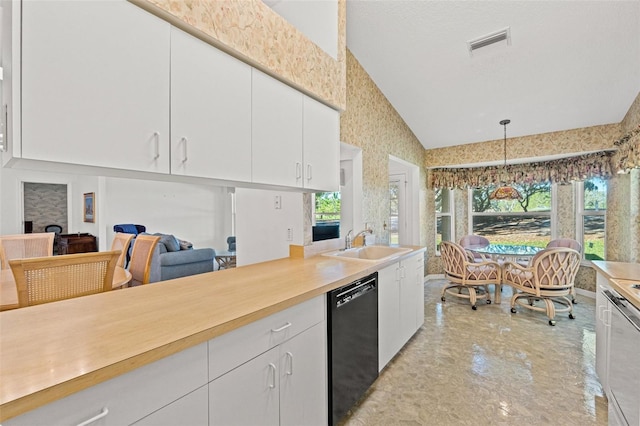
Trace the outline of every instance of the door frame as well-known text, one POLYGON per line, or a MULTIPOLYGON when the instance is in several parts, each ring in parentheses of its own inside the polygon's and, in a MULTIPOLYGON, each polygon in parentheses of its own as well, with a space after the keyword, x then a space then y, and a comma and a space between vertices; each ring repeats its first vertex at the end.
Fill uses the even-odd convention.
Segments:
POLYGON ((405 192, 404 190, 405 199, 404 204, 405 210, 404 215, 404 219, 406 223, 404 236, 399 230, 399 240, 400 244, 411 245, 420 245, 420 227, 419 220, 420 216, 419 211, 420 202, 419 191, 419 178, 420 170, 418 166, 396 157, 389 155, 389 178, 393 175, 404 174, 406 179, 405 192))

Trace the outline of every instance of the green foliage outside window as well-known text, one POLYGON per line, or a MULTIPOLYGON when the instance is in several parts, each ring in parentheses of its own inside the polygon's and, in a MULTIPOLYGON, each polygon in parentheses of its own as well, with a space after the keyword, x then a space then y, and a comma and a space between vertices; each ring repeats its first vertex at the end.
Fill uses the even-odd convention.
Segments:
POLYGON ((341 205, 340 192, 326 192, 315 194, 315 209, 316 223, 330 221, 339 221, 340 217, 341 205))

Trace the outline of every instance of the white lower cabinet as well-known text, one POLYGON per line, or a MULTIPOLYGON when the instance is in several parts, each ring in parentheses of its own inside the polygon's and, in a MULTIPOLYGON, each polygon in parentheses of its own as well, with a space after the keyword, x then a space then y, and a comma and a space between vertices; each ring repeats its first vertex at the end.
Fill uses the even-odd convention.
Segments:
POLYGON ((208 386, 204 386, 153 413, 134 423, 137 426, 174 426, 178 425, 193 426, 201 425, 203 426, 208 424, 208 386))
POLYGON ((420 327, 424 321, 423 253, 419 253, 383 269, 378 272, 379 357, 379 372, 383 369, 420 327))
MULTIPOLYGON (((68 425, 89 424, 93 426, 123 425, 130 424, 142 419, 141 424, 158 424, 145 422, 143 418, 154 412, 160 413, 164 407, 173 417, 190 416, 198 402, 190 399, 188 410, 180 403, 170 408, 170 404, 198 389, 206 386, 208 377, 207 372, 207 342, 190 348, 56 401, 4 422, 3 426, 18 425, 36 426, 41 425, 68 425), (96 419, 89 423, 84 423, 91 419, 96 419)), ((197 409, 201 414, 207 410, 207 401, 200 400, 197 409)), ((159 414, 156 418, 163 416, 159 414)))
POLYGON ((611 287, 606 277, 598 272, 596 280, 596 374, 597 374, 605 394, 610 397, 610 392, 608 382, 608 362, 611 316, 611 304, 602 292, 604 290, 610 290, 611 287))
POLYGON ((324 294, 259 320, 209 341, 209 387, 210 425, 327 425, 327 404, 326 299, 324 294))

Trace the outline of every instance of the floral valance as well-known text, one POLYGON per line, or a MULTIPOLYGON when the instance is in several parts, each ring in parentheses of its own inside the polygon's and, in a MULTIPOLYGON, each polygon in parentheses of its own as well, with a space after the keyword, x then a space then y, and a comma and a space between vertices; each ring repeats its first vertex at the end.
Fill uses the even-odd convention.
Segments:
MULTIPOLYGON (((596 153, 561 159, 541 162, 501 166, 469 168, 439 168, 430 170, 430 178, 429 187, 434 188, 472 188, 503 184, 545 182, 567 184, 575 180, 582 180, 594 177, 609 178, 615 171, 611 168, 613 151, 604 151, 596 153)), ((638 149, 633 152, 637 159, 638 149)))
POLYGON ((612 159, 614 169, 620 173, 629 172, 631 169, 640 167, 640 125, 638 127, 627 134, 618 140, 613 144, 619 148, 612 159))

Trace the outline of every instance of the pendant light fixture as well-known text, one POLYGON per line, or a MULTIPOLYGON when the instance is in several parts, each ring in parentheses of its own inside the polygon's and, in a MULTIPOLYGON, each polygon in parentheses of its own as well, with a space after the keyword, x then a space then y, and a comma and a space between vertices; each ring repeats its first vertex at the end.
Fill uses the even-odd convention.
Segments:
MULTIPOLYGON (((491 193, 489 197, 492 200, 519 200, 523 198, 522 196, 516 188, 504 184, 500 186, 491 193)), ((499 122, 499 124, 504 126, 504 168, 506 172, 507 159, 506 142, 506 125, 510 123, 510 119, 504 119, 499 122)))

